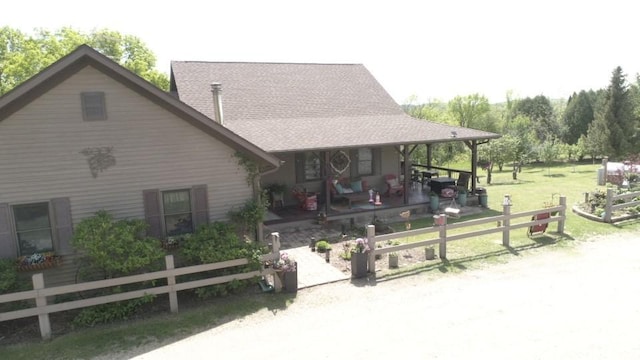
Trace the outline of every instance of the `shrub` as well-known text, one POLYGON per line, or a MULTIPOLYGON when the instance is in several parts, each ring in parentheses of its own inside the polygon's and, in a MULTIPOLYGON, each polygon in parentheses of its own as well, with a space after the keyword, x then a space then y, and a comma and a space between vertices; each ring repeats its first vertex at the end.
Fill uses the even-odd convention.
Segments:
MULTIPOLYGON (((187 264, 191 265, 213 263, 244 258, 249 259, 249 264, 235 267, 216 270, 204 273, 190 275, 191 280, 199 278, 220 276, 257 271, 262 265, 258 257, 268 252, 267 248, 255 242, 242 240, 238 236, 233 225, 221 222, 216 222, 200 228, 190 237, 189 241, 184 242, 179 251, 187 264)), ((250 280, 235 280, 227 283, 199 288, 195 291, 197 295, 203 298, 214 296, 220 296, 237 291, 257 282, 257 278, 250 280)))
POLYGON ((327 250, 331 250, 332 247, 330 243, 326 240, 321 240, 316 243, 316 247, 318 252, 323 253, 327 251, 327 250))
MULTIPOLYGON (((106 211, 102 210, 97 212, 95 216, 82 220, 76 228, 72 241, 73 245, 84 255, 79 264, 79 273, 81 278, 92 278, 97 274, 102 278, 112 278, 151 271, 159 270, 164 253, 160 247, 160 240, 145 236, 146 224, 143 220, 116 220, 106 211)), ((144 297, 86 308, 79 313, 73 323, 79 325, 93 325, 101 323, 127 319, 139 309, 144 304, 152 302, 155 296, 144 296, 144 297)), ((139 283, 114 287, 78 295, 87 296, 110 295, 148 287, 149 284, 139 283)))
POLYGON ((140 272, 159 269, 161 259, 165 256, 160 246, 160 240, 144 236, 147 225, 143 220, 121 220, 115 221, 111 215, 102 209, 95 216, 82 220, 75 229, 72 243, 86 258, 81 265, 83 274, 94 273, 98 271, 102 273, 104 278, 113 278, 140 272))

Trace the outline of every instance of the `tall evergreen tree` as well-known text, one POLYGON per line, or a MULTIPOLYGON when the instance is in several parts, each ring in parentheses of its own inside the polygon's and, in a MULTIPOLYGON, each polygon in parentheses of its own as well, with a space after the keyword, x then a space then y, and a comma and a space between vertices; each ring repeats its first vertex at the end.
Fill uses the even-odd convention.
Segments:
POLYGON ((562 135, 563 142, 571 145, 576 144, 582 135, 586 135, 589 124, 594 120, 594 110, 592 104, 592 99, 586 91, 582 90, 577 94, 574 93, 567 102, 567 106, 563 115, 563 121, 565 128, 562 135))
MULTIPOLYGON (((636 127, 629 90, 622 68, 619 65, 612 73, 611 81, 606 93, 604 107, 596 116, 594 122, 598 124, 594 128, 595 131, 605 131, 606 141, 606 148, 610 157, 616 159, 620 159, 632 153, 636 127)), ((591 136, 595 135, 592 131, 591 136)))

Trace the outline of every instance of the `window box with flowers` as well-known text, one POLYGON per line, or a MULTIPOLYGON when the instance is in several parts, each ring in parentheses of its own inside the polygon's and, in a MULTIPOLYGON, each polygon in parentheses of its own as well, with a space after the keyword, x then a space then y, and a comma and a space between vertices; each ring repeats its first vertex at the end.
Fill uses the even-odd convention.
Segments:
POLYGON ((180 235, 170 236, 169 236, 165 239, 161 241, 161 245, 163 249, 170 250, 175 249, 180 247, 180 245, 183 241, 187 241, 191 236, 193 234, 189 233, 188 233, 180 235))
POLYGON ((59 265, 62 263, 62 259, 60 256, 56 256, 53 252, 46 252, 42 253, 36 253, 26 256, 22 256, 17 259, 17 263, 18 271, 24 271, 22 272, 32 271, 43 270, 51 268, 59 265))
POLYGON ((355 245, 351 251, 351 270, 353 278, 361 278, 367 276, 368 266, 368 255, 369 249, 368 240, 365 238, 357 238, 355 241, 355 245))
POLYGON ((293 293, 297 292, 298 287, 297 268, 297 262, 285 252, 281 252, 280 257, 274 264, 274 269, 276 270, 279 277, 283 285, 283 291, 293 293))

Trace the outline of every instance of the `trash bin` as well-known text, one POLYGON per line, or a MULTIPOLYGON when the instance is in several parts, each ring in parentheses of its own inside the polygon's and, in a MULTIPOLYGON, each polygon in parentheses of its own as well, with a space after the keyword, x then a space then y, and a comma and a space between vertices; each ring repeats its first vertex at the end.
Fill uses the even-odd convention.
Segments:
POLYGON ((480 206, 487 208, 488 206, 488 196, 485 188, 477 188, 476 191, 477 196, 478 194, 479 202, 480 206))

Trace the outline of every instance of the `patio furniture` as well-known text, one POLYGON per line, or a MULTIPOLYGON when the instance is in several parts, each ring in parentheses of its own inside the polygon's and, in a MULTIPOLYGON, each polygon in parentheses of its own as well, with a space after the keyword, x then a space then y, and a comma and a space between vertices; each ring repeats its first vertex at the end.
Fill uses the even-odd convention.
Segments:
POLYGON ((309 211, 313 211, 317 210, 317 194, 313 192, 307 192, 306 189, 294 188, 292 191, 293 195, 298 201, 299 205, 301 209, 309 211))
MULTIPOLYGON (((548 222, 543 224, 537 224, 529 227, 527 231, 527 236, 531 237, 531 236, 543 234, 546 230, 548 226, 548 222)), ((533 221, 536 220, 542 220, 550 218, 551 214, 548 212, 544 212, 546 213, 540 213, 533 216, 531 220, 533 221)))
POLYGON ((370 200, 369 187, 365 180, 351 180, 347 178, 342 178, 337 180, 333 179, 329 179, 331 198, 331 202, 340 199, 345 199, 347 202, 350 210, 353 202, 366 201, 370 200))
POLYGON ((436 178, 432 178, 429 184, 432 191, 437 194, 441 194, 442 190, 450 186, 456 186, 456 180, 452 178, 448 177, 440 177, 436 178))
POLYGON ((387 185, 387 189, 385 193, 385 194, 388 198, 393 192, 399 196, 404 194, 404 185, 400 183, 396 175, 392 174, 388 174, 384 176, 385 182, 387 185))

